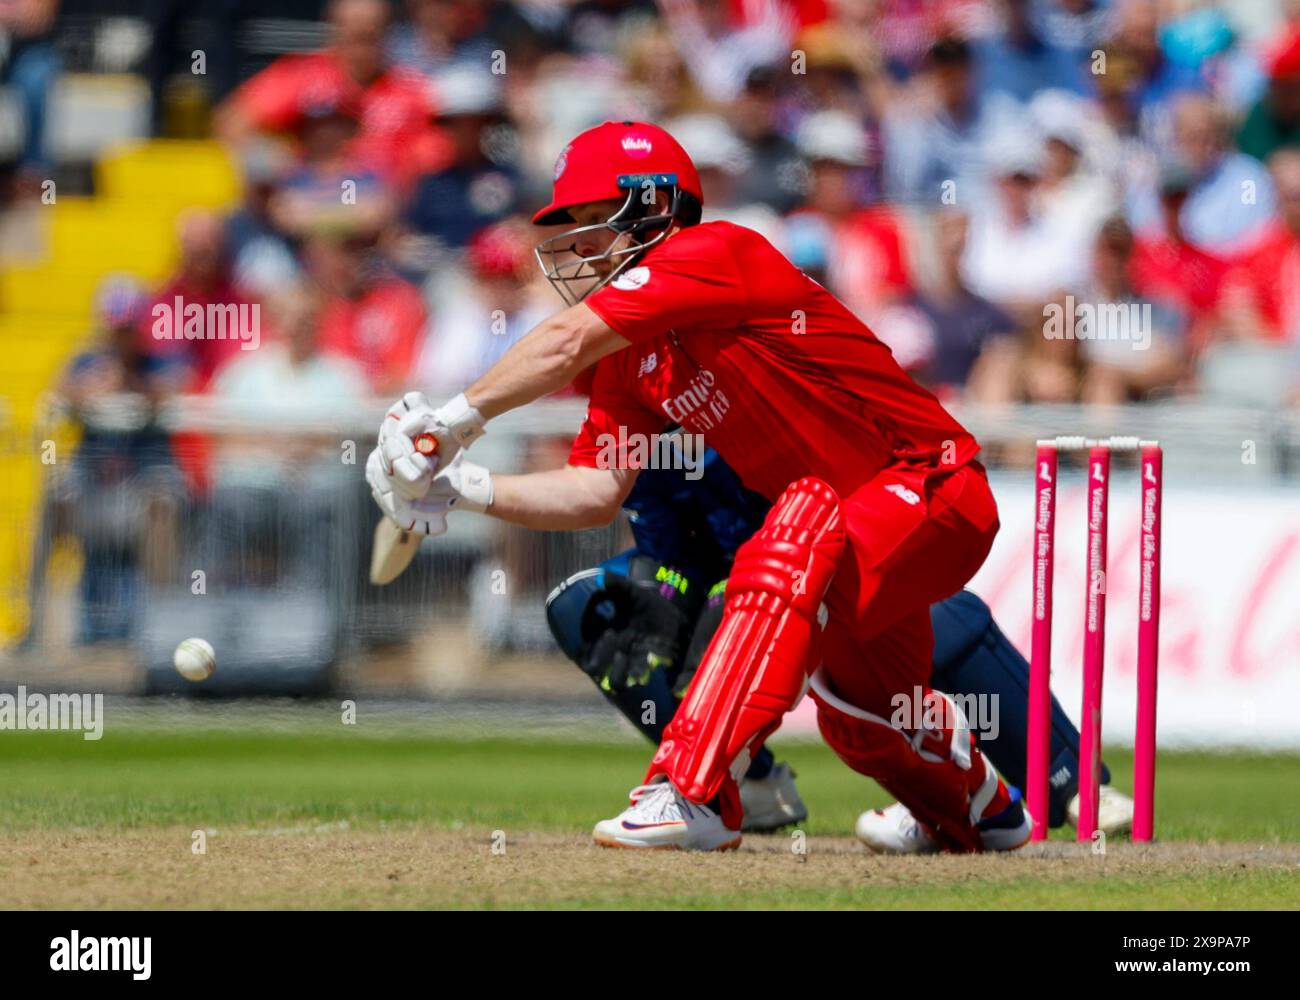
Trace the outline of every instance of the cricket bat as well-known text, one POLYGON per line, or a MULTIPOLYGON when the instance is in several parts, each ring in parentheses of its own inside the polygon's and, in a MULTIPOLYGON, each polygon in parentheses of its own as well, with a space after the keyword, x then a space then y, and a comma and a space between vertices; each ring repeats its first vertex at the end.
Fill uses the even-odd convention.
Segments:
MULTIPOLYGON (((386 585, 396 579, 410 564, 419 548, 423 536, 403 529, 386 517, 382 517, 376 526, 373 539, 370 572, 370 582, 375 585, 386 585)), ((436 454, 437 442, 433 435, 425 433, 416 438, 416 449, 426 455, 436 454)))
POLYGON ((375 585, 386 585, 396 579, 407 567, 413 559, 424 536, 402 529, 387 517, 381 517, 374 532, 370 570, 370 582, 375 585))

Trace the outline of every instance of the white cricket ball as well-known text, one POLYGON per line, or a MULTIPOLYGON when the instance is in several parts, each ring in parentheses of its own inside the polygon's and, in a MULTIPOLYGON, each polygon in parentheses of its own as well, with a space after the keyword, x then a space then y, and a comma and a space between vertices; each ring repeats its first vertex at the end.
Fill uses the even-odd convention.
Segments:
POLYGON ((173 663, 177 671, 186 679, 193 682, 201 682, 211 676, 216 666, 215 651, 209 642, 201 638, 187 638, 178 645, 173 656, 173 663))

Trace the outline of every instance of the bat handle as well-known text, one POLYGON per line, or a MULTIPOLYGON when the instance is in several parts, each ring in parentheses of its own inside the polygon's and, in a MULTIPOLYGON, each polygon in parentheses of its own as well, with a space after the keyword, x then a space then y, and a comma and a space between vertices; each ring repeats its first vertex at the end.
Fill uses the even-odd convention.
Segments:
POLYGON ((435 436, 431 433, 427 432, 423 432, 414 439, 416 449, 419 453, 427 456, 431 456, 437 453, 439 449, 439 445, 435 436))

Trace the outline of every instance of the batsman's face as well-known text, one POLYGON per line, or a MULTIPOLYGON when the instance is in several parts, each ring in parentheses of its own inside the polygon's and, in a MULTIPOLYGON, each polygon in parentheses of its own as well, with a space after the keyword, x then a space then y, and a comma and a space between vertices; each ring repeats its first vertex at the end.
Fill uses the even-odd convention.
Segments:
POLYGON ((602 277, 606 276, 614 265, 614 260, 604 256, 608 251, 620 249, 631 244, 631 240, 626 235, 617 233, 602 225, 622 208, 624 203, 622 199, 610 199, 584 204, 568 209, 578 228, 585 230, 574 234, 573 252, 576 256, 584 258, 597 258, 590 263, 592 270, 602 277))

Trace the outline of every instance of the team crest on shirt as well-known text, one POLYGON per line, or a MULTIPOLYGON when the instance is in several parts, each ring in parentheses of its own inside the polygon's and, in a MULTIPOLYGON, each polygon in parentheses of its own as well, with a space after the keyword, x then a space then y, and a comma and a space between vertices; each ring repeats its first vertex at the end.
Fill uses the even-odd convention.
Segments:
POLYGON ((641 360, 638 371, 638 378, 650 373, 656 369, 657 365, 657 352, 653 352, 641 360))
POLYGON ((622 290, 635 290, 641 288, 649 281, 651 274, 650 269, 644 265, 631 268, 617 276, 612 283, 612 287, 622 290))

